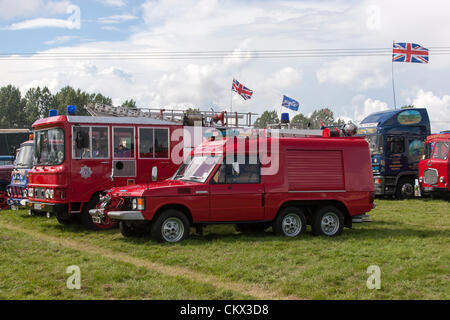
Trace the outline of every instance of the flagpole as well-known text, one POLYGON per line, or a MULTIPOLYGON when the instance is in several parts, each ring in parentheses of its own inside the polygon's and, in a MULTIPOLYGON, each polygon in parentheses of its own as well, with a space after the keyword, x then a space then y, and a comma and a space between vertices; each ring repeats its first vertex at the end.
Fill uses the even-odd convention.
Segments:
MULTIPOLYGON (((395 90, 394 73, 394 60, 392 57, 392 83, 393 91, 394 105, 395 111, 396 109, 396 101, 395 90)), ((395 39, 393 42, 393 48, 395 44, 395 39)))

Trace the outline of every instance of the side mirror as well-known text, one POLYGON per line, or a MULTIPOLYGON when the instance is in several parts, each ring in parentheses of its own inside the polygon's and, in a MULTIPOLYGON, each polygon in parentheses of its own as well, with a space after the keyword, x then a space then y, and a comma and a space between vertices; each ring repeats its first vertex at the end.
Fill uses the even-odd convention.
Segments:
POLYGON ((152 182, 156 182, 158 179, 158 169, 155 165, 152 169, 152 182))
POLYGON ((237 162, 233 162, 232 165, 233 175, 235 176, 239 175, 240 171, 239 163, 237 162))

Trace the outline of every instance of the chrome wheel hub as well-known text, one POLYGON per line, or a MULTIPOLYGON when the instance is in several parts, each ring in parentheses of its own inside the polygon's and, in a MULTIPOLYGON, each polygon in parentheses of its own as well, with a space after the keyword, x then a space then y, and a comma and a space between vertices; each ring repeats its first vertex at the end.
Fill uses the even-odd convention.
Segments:
POLYGON ((183 222, 179 219, 175 217, 171 217, 171 218, 166 219, 162 225, 161 232, 162 236, 166 242, 176 242, 180 240, 183 236, 184 234, 184 226, 183 222))
POLYGON ((282 224, 282 228, 283 232, 286 236, 293 237, 297 236, 300 232, 302 228, 302 222, 299 216, 295 214, 287 214, 283 219, 282 224))
POLYGON ((327 235, 329 236, 333 235, 338 231, 340 222, 338 216, 333 212, 328 212, 322 217, 321 224, 322 231, 327 235))

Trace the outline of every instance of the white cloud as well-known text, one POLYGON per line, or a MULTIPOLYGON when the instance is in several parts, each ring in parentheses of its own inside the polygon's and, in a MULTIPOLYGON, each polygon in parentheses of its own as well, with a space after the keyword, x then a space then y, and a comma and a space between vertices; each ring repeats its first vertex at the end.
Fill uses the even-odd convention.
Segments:
MULTIPOLYGON (((387 108, 392 92, 389 82, 391 65, 389 57, 345 58, 334 61, 321 58, 261 59, 250 53, 240 58, 178 60, 174 59, 160 60, 94 60, 81 64, 74 60, 37 61, 1 61, 2 75, 0 85, 11 83, 23 88, 33 85, 48 85, 54 91, 68 84, 92 92, 101 92, 120 102, 133 97, 141 107, 194 106, 204 109, 213 108, 228 108, 232 99, 234 110, 260 113, 268 109, 279 108, 283 94, 299 100, 302 113, 306 114, 321 106, 330 106, 336 114, 359 120, 367 114, 387 108), (234 93, 230 98, 231 82, 234 77, 254 91, 253 99, 245 101, 234 93), (348 103, 358 94, 354 102, 348 103)), ((400 40, 413 40, 424 45, 443 45, 448 37, 444 31, 450 20, 444 15, 450 8, 447 2, 439 6, 436 2, 426 8, 418 0, 410 0, 406 15, 403 2, 376 1, 380 18, 369 26, 368 17, 371 12, 368 8, 374 1, 349 2, 345 1, 220 1, 214 0, 202 1, 148 0, 140 7, 143 23, 123 32, 130 32, 129 37, 119 41, 104 41, 56 49, 46 52, 115 52, 234 51, 280 49, 391 47, 393 38, 400 40), (422 9, 426 11, 424 21, 420 12, 422 9), (419 25, 410 22, 421 21, 419 25)), ((422 67, 418 73, 417 66, 396 65, 396 87, 398 92, 407 92, 414 98, 417 91, 410 91, 422 83, 427 85, 418 87, 440 94, 436 97, 444 104, 450 92, 448 88, 450 68, 446 55, 432 58, 430 65, 422 67), (430 75, 425 82, 422 77, 426 73, 430 75)), ((118 30, 119 24, 110 24, 122 18, 115 18, 98 27, 107 30, 118 30)), ((400 95, 398 105, 402 105, 406 96, 400 95)), ((123 1, 117 1, 115 6, 120 7, 123 1)), ((41 0, 43 8, 49 3, 41 0)), ((112 17, 128 16, 120 14, 112 17)), ((48 18, 48 14, 39 17, 48 18)))
POLYGON ((121 15, 115 15, 107 17, 102 17, 98 19, 99 22, 103 24, 117 24, 128 21, 132 20, 136 20, 137 18, 136 16, 128 14, 125 14, 121 15))
POLYGON ((432 132, 438 132, 450 129, 450 95, 445 94, 441 97, 435 95, 430 91, 418 90, 415 97, 412 100, 412 104, 416 107, 428 108, 427 109, 430 119, 432 128, 432 132))
POLYGON ((78 36, 58 36, 51 40, 44 42, 44 44, 49 45, 61 44, 66 43, 72 40, 79 39, 81 38, 78 36))
POLYGON ((379 88, 384 86, 389 79, 389 74, 386 68, 381 67, 381 59, 370 57, 346 57, 332 62, 328 62, 323 64, 316 74, 319 83, 335 83, 355 87, 361 90, 366 90, 372 88, 379 88))
POLYGON ((45 27, 54 28, 81 29, 81 12, 79 7, 75 5, 70 5, 66 2, 56 2, 54 3, 50 3, 48 4, 52 11, 59 14, 61 9, 65 7, 65 12, 68 14, 72 14, 65 20, 61 19, 47 18, 41 18, 33 19, 15 23, 6 28, 10 30, 22 30, 26 29, 47 28, 45 27))
POLYGON ((122 7, 126 6, 126 1, 122 0, 96 0, 100 3, 107 6, 118 7, 122 7))
POLYGON ((10 19, 12 18, 28 16, 35 13, 41 9, 43 5, 42 0, 0 0, 0 19, 10 19))

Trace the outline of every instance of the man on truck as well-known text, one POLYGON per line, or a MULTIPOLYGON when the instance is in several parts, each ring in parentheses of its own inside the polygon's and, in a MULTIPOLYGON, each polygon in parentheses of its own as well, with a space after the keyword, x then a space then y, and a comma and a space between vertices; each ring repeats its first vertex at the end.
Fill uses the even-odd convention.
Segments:
MULTIPOLYGON (((363 138, 355 137, 324 138, 320 137, 256 137, 250 138, 230 137, 224 139, 205 142, 193 151, 191 160, 181 166, 172 178, 159 182, 114 188, 102 199, 99 207, 90 211, 96 224, 110 220, 120 222, 120 230, 124 236, 131 236, 150 230, 155 240, 162 242, 177 242, 186 238, 192 225, 201 235, 203 226, 211 224, 235 224, 242 230, 253 228, 265 229, 271 226, 277 234, 294 238, 305 232, 306 224, 311 225, 314 235, 336 236, 341 234, 344 227, 352 227, 352 217, 368 213, 374 206, 374 188, 368 144, 363 138)), ((153 180, 157 180, 157 173, 154 169, 153 180)))

